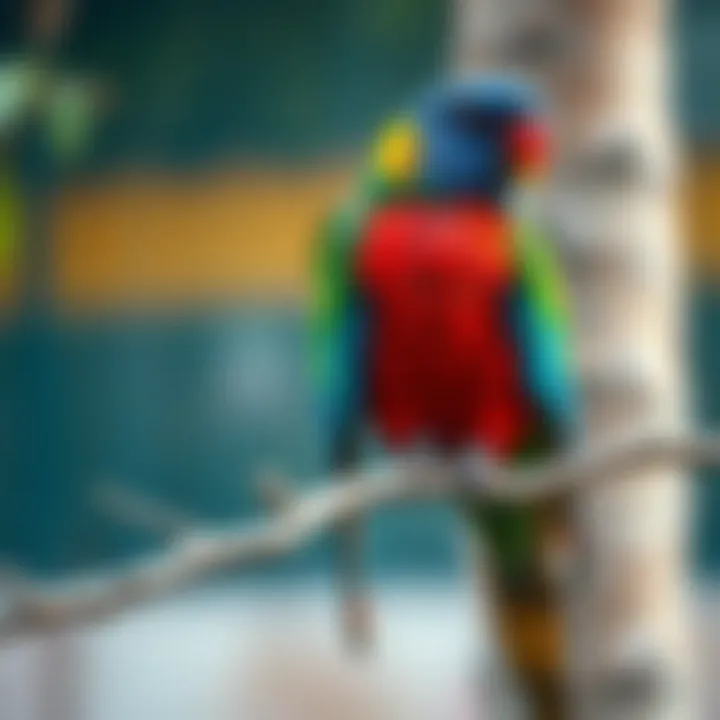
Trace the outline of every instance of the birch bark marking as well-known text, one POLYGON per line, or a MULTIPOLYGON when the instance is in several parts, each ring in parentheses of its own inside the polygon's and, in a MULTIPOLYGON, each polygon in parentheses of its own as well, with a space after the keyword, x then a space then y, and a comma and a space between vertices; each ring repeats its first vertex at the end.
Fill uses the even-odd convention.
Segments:
MULTIPOLYGON (((594 441, 620 429, 661 421, 673 427, 685 423, 681 374, 681 321, 683 278, 675 216, 675 143, 670 106, 669 37, 670 3, 661 0, 457 0, 457 64, 463 72, 492 64, 514 69, 530 60, 530 73, 548 90, 558 131, 559 159, 554 206, 559 236, 573 286, 581 368, 586 399, 588 436, 594 441), (539 58, 517 56, 539 28, 559 52, 539 58)), ((633 475, 619 483, 603 484, 581 492, 576 501, 576 527, 582 543, 578 565, 584 574, 571 589, 571 604, 580 623, 572 637, 577 707, 572 716, 583 719, 636 718, 683 720, 695 716, 690 685, 685 568, 688 491, 680 472, 671 466, 633 475)))

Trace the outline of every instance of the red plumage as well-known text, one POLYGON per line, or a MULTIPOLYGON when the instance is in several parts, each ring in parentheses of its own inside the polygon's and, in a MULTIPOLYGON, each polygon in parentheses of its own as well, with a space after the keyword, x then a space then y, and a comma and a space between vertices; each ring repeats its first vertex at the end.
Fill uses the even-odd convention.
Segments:
POLYGON ((525 438, 531 421, 531 410, 523 385, 509 317, 509 300, 517 276, 507 220, 497 208, 476 203, 425 204, 410 202, 383 207, 371 217, 358 259, 359 281, 371 308, 370 351, 370 411, 384 438, 395 447, 425 439, 449 448, 474 444, 500 455, 511 454, 525 438))
POLYGON ((528 173, 541 173, 548 165, 551 152, 548 134, 544 126, 535 121, 525 120, 518 120, 512 127, 509 134, 509 148, 511 167, 520 175, 528 173))

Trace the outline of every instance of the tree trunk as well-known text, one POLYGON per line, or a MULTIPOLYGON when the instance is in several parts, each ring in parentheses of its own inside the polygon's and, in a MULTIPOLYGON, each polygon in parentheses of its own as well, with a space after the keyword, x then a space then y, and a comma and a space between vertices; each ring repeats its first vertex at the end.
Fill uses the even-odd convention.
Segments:
MULTIPOLYGON (((557 131, 558 158, 553 207, 556 236, 571 279, 588 434, 593 439, 649 423, 675 426, 686 421, 681 377, 681 334, 682 264, 679 260, 675 214, 675 139, 671 120, 668 25, 671 8, 662 0, 457 0, 456 63, 463 72, 491 66, 525 70, 547 90, 557 131)), ((577 552, 568 586, 573 704, 572 720, 683 719, 696 716, 690 677, 685 566, 688 490, 678 469, 669 467, 581 493, 574 501, 573 522, 577 552)))

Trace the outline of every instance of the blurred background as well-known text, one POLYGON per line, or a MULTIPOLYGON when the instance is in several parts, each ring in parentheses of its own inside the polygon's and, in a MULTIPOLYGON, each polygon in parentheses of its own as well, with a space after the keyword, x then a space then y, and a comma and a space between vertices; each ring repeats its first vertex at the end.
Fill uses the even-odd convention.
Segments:
MULTIPOLYGON (((5 120, 4 201, 14 216, 3 225, 2 436, 2 549, 21 563, 47 572, 100 564, 135 551, 150 538, 110 525, 88 505, 89 489, 100 481, 128 484, 208 521, 246 516, 256 511, 252 477, 268 463, 300 477, 318 476, 324 453, 313 427, 306 361, 304 302, 309 281, 310 251, 320 222, 352 179, 357 155, 386 113, 439 71, 443 55, 446 3, 436 0, 357 3, 340 1, 255 3, 234 1, 124 2, 65 3, 67 16, 52 54, 43 112, 5 120)), ((0 22, 7 56, 0 70, 0 107, 14 105, 34 72, 27 53, 28 6, 18 2, 0 22)), ((424 531, 410 542, 385 537, 380 555, 389 569, 440 571, 450 562, 441 533, 429 540, 424 531)), ((321 566, 309 556, 288 562, 287 572, 321 566)))
MULTIPOLYGON (((136 490, 201 523, 228 522, 260 513, 252 479, 268 464, 311 482, 325 467, 325 450, 316 430, 307 370, 305 303, 309 281, 310 251, 317 222, 346 188, 366 144, 386 114, 443 70, 448 53, 449 3, 445 0, 109 0, 98 2, 4 0, 0 10, 0 557, 15 566, 48 576, 111 566, 164 542, 153 529, 117 523, 98 510, 97 488, 111 484, 136 490)), ((720 71, 720 6, 713 0, 681 0, 677 20, 678 114, 689 154, 684 194, 693 277, 689 347, 697 414, 703 423, 720 423, 720 285, 720 98, 715 77, 720 71)), ((227 626, 237 629, 264 600, 231 600, 223 587, 211 601, 212 629, 184 607, 149 624, 146 617, 93 645, 96 675, 90 700, 52 700, 53 712, 25 708, 17 680, 24 664, 5 660, 16 697, 0 691, 0 718, 209 718, 207 707, 161 692, 162 676, 170 685, 214 666, 208 656, 193 653, 194 670, 178 669, 182 636, 208 652, 214 636, 232 657, 227 626), (138 666, 137 652, 153 631, 165 638, 138 666), (148 705, 147 668, 159 678, 148 705), (122 661, 127 670, 105 676, 100 669, 122 661)), ((423 597, 439 617, 458 616, 463 584, 452 515, 444 508, 417 508, 383 513, 373 521, 369 552, 374 573, 383 587, 442 581, 443 593, 413 591, 416 615, 401 612, 395 588, 386 592, 396 634, 401 623, 423 623, 423 597)), ((720 570, 720 482, 698 485, 696 552, 698 575, 711 580, 720 570)), ((329 540, 243 580, 244 585, 328 580, 329 540)), ((450 629, 438 620, 434 633, 444 638, 435 656, 461 667, 462 622, 450 629)))

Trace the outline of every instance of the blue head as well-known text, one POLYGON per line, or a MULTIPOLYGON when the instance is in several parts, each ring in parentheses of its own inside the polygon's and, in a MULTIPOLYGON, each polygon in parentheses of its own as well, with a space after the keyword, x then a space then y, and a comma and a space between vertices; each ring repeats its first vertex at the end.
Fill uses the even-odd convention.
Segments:
POLYGON ((532 88, 516 81, 500 78, 457 82, 438 86, 427 92, 413 110, 395 120, 382 135, 377 150, 375 167, 391 186, 429 196, 451 197, 468 196, 500 201, 511 182, 518 176, 537 172, 544 159, 546 147, 539 98, 532 88))

